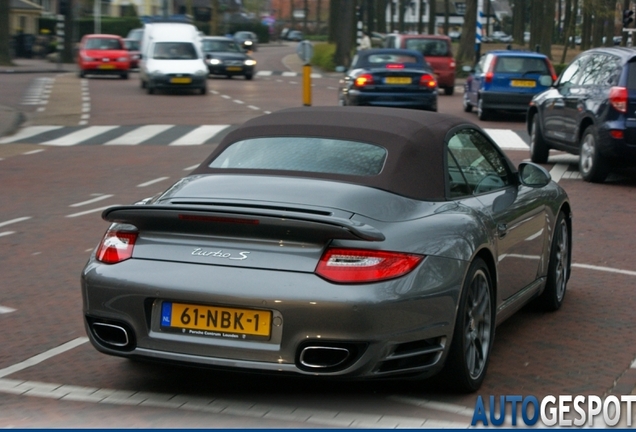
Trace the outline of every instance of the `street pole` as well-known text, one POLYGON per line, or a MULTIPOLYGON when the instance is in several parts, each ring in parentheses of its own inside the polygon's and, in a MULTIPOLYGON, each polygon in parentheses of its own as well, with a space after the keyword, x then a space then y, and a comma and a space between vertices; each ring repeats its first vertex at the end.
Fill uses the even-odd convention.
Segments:
POLYGON ((481 55, 480 51, 481 51, 482 34, 483 30, 482 31, 483 11, 483 0, 478 0, 476 18, 477 16, 476 25, 476 29, 475 52, 475 63, 478 62, 481 55))
POLYGON ((94 0, 94 33, 97 34, 101 34, 101 0, 94 0))

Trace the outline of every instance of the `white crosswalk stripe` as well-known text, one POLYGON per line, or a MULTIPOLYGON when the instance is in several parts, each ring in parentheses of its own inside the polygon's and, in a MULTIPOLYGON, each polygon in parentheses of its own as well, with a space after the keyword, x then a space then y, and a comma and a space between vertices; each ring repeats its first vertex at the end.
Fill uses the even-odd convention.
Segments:
MULTIPOLYGON (((153 144, 175 146, 195 146, 218 141, 215 137, 233 125, 203 125, 195 126, 171 125, 164 125, 64 127, 58 126, 32 126, 24 128, 14 135, 0 139, 0 144, 17 143, 39 144, 57 146, 92 145, 128 145, 153 144)), ((527 133, 506 129, 497 129, 488 128, 484 129, 503 150, 528 150, 527 133)))

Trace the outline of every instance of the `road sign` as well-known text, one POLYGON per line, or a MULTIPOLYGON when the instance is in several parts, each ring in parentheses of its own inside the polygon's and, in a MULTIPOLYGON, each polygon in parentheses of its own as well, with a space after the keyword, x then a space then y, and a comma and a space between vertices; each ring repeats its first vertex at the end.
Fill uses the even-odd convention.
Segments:
POLYGON ((304 64, 308 64, 313 56, 313 45, 308 40, 303 40, 298 44, 296 52, 304 63, 304 64))

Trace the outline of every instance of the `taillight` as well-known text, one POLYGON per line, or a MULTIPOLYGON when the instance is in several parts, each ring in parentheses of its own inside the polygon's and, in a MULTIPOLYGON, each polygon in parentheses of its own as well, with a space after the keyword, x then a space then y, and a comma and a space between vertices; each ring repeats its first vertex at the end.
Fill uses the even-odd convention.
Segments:
POLYGON ((455 61, 451 59, 449 62, 449 68, 454 69, 455 69, 456 65, 456 62, 455 61))
POLYGON ((420 86, 432 89, 436 87, 437 83, 435 79, 432 75, 428 74, 422 74, 420 78, 420 82, 419 84, 420 86))
POLYGON ((494 73, 491 71, 490 71, 485 74, 485 83, 492 83, 493 77, 494 77, 494 73))
POLYGON ((628 93, 627 88, 623 87, 611 87, 609 94, 609 101, 612 107, 618 111, 622 113, 627 113, 628 93))
POLYGON ((547 64, 552 78, 553 83, 556 82, 556 81, 558 77, 552 64, 550 61, 546 61, 547 64))
POLYGON ((355 79, 355 85, 359 87, 364 87, 362 86, 373 84, 373 79, 372 75, 368 74, 363 74, 355 79))
POLYGON ((387 64, 386 67, 388 69, 404 69, 404 64, 387 64))
POLYGON ((333 248, 325 252, 318 263, 315 273, 327 280, 338 283, 356 283, 375 282, 400 277, 410 272, 423 260, 424 256, 411 254, 371 250, 333 248))
POLYGON ((132 257, 133 250, 138 234, 137 232, 111 230, 109 229, 104 236, 97 250, 96 255, 97 260, 107 264, 113 264, 121 262, 132 257))
POLYGON ((624 137, 624 131, 622 130, 610 130, 610 136, 615 139, 623 139, 624 137))

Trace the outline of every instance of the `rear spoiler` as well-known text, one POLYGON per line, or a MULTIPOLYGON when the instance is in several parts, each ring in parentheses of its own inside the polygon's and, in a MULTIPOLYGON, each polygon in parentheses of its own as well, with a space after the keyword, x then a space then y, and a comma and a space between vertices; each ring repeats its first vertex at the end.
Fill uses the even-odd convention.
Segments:
POLYGON ((219 235, 294 240, 319 239, 323 240, 336 239, 375 241, 385 241, 385 236, 373 226, 348 219, 324 215, 259 208, 240 208, 229 206, 217 206, 211 207, 200 205, 132 205, 128 206, 114 206, 103 211, 102 218, 110 222, 134 225, 141 231, 172 232, 190 234, 219 235))

